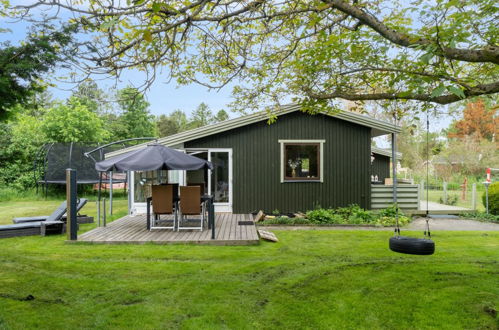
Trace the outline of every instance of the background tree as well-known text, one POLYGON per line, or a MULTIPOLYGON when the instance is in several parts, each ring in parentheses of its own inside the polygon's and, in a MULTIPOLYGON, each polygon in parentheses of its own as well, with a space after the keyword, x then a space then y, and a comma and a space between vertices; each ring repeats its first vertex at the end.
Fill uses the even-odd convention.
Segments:
POLYGON ((111 108, 110 106, 109 99, 110 97, 101 89, 100 89, 95 81, 91 79, 87 79, 79 84, 78 85, 76 90, 72 93, 73 99, 78 99, 81 104, 87 107, 87 109, 91 111, 100 115, 104 115, 108 113, 111 108))
POLYGON ((213 114, 208 105, 203 102, 192 112, 191 118, 189 122, 189 128, 191 129, 200 127, 205 126, 213 122, 214 118, 213 114))
POLYGON ((36 117, 20 112, 16 117, 15 123, 0 123, 0 183, 3 186, 12 186, 18 189, 22 189, 33 186, 33 165, 34 157, 39 148, 45 143, 46 139, 45 135, 42 129, 42 122, 36 117))
POLYGON ((51 72, 57 64, 71 56, 72 52, 70 47, 72 39, 72 33, 76 30, 71 26, 64 26, 59 30, 52 26, 46 24, 36 27, 37 31, 30 32, 22 44, 18 46, 13 46, 8 42, 0 44, 0 121, 5 120, 12 114, 13 110, 22 108, 15 108, 15 104, 25 104, 29 102, 29 98, 45 89, 46 85, 42 80, 43 76, 51 72))
POLYGON ((149 104, 145 99, 144 95, 135 88, 127 87, 117 92, 117 98, 119 107, 122 113, 119 118, 119 126, 121 126, 115 134, 118 139, 123 139, 139 137, 149 137, 156 136, 156 129, 154 121, 154 116, 151 115, 149 109, 149 104))
POLYGON ((228 114, 225 110, 221 109, 223 110, 219 110, 214 117, 214 122, 221 122, 229 119, 229 115, 228 114))
POLYGON ((71 11, 73 19, 86 31, 97 37, 91 44, 81 45, 80 57, 95 64, 86 70, 94 70, 116 76, 124 69, 136 68, 150 74, 147 84, 153 79, 158 68, 168 68, 169 78, 175 78, 180 85, 196 82, 211 88, 221 88, 230 83, 234 84, 235 106, 241 109, 258 107, 271 101, 275 103, 293 96, 309 111, 314 111, 338 98, 357 101, 376 100, 401 100, 422 101, 423 106, 430 104, 448 104, 475 96, 499 93, 498 67, 499 61, 497 11, 496 0, 433 1, 416 1, 412 2, 391 0, 361 1, 326 0, 248 1, 243 2, 223 1, 168 2, 153 0, 137 1, 89 0, 89 5, 82 9, 77 0, 56 0, 48 2, 39 0, 28 6, 17 7, 24 15, 35 14, 34 8, 51 6, 57 9, 71 11))
POLYGON ((467 103, 463 113, 463 118, 452 123, 448 133, 448 137, 461 139, 467 136, 474 136, 477 140, 486 139, 491 141, 499 134, 499 118, 497 115, 498 106, 487 108, 485 103, 481 98, 472 102, 467 103))
POLYGON ((175 134, 186 130, 189 128, 187 116, 183 111, 179 110, 175 110, 174 112, 169 115, 161 115, 158 117, 157 124, 158 132, 160 137, 163 137, 175 134))
POLYGON ((41 128, 47 140, 51 142, 102 142, 107 141, 109 137, 109 133, 105 130, 103 122, 95 113, 89 110, 86 106, 81 104, 77 99, 72 98, 65 104, 60 104, 48 110, 44 116, 41 128))

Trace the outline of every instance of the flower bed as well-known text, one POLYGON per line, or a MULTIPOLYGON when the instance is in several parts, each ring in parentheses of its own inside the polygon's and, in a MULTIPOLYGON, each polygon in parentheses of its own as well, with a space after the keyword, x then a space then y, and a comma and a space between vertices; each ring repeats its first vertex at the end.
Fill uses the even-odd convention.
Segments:
MULTIPOLYGON (((397 210, 394 206, 377 211, 373 211, 365 210, 355 204, 348 207, 329 209, 318 208, 314 210, 308 211, 304 217, 298 217, 278 216, 270 218, 265 218, 265 220, 257 223, 261 225, 324 225, 328 226, 337 225, 341 225, 378 226, 382 227, 387 226, 395 226, 397 210)), ((404 215, 402 211, 398 210, 398 221, 402 227, 410 222, 410 218, 404 215)))

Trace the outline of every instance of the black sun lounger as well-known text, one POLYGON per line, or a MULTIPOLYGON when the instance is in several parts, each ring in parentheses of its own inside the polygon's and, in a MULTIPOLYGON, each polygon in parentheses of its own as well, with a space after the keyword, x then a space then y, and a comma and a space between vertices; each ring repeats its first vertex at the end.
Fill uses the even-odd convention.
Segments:
POLYGON ((0 238, 7 238, 21 236, 42 235, 44 236, 48 234, 60 234, 64 232, 64 222, 60 221, 33 221, 31 222, 21 223, 8 225, 4 225, 0 226, 0 238))
MULTIPOLYGON (((18 217, 13 219, 13 223, 16 224, 45 221, 60 221, 63 216, 67 210, 67 202, 65 201, 49 216, 45 216, 23 217, 18 217)), ((77 211, 78 213, 88 201, 88 199, 80 198, 77 205, 77 211)))

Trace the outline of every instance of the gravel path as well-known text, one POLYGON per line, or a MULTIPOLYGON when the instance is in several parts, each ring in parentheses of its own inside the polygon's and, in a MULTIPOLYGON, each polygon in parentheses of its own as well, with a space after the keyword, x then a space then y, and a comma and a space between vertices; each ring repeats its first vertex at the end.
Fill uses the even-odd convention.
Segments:
MULTIPOLYGON (((435 230, 462 231, 499 231, 499 224, 484 222, 474 220, 458 219, 460 220, 452 219, 429 219, 430 230, 435 230)), ((408 225, 407 229, 414 230, 424 230, 426 225, 425 218, 417 218, 408 225)))

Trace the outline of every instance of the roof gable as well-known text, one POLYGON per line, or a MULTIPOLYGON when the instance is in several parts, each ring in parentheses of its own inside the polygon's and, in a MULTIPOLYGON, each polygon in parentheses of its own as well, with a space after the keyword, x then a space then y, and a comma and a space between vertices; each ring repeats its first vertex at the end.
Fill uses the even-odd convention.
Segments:
MULTIPOLYGON (((174 146, 189 141, 220 133, 269 119, 268 113, 264 111, 240 117, 182 132, 169 136, 157 139, 157 143, 169 146, 174 146)), ((340 110, 339 112, 321 112, 322 114, 371 128, 371 135, 372 137, 393 133, 400 133, 401 127, 386 122, 353 112, 340 110)), ((300 104, 291 104, 282 107, 273 113, 278 117, 282 115, 301 110, 300 104)), ((145 143, 123 149, 107 154, 106 157, 110 157, 141 148, 145 143)))

